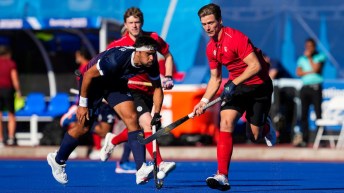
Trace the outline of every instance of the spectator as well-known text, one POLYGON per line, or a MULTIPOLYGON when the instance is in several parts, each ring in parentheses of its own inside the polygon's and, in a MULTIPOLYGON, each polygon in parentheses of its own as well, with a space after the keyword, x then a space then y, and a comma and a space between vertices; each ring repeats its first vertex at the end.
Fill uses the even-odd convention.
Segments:
POLYGON ((297 67, 296 71, 297 75, 301 77, 303 85, 300 92, 301 106, 301 123, 302 141, 296 142, 293 144, 299 147, 304 147, 308 145, 309 139, 309 108, 313 104, 317 120, 321 118, 321 114, 322 92, 322 88, 323 78, 321 74, 326 57, 323 53, 319 53, 316 49, 316 43, 314 39, 310 38, 305 41, 305 46, 304 55, 299 57, 297 61, 297 67))
POLYGON ((10 48, 7 46, 1 45, 0 48, 0 147, 4 147, 4 140, 3 131, 2 118, 5 107, 8 111, 8 134, 7 145, 15 145, 15 138, 16 122, 14 106, 14 96, 16 91, 17 97, 21 97, 20 85, 18 75, 16 64, 11 58, 12 54, 10 48))

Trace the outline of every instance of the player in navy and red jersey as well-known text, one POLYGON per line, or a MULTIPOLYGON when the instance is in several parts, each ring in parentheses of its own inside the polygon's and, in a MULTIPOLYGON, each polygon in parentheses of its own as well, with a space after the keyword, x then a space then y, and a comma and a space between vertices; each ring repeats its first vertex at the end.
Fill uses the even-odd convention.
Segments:
MULTIPOLYGON (((68 180, 65 172, 66 162, 70 154, 78 145, 78 139, 88 131, 94 120, 103 98, 107 101, 107 102, 116 112, 126 125, 128 129, 128 142, 133 152, 137 170, 136 175, 136 184, 142 184, 148 181, 148 175, 153 171, 153 166, 147 166, 145 162, 145 146, 140 144, 137 140, 137 135, 144 135, 138 123, 132 95, 131 95, 127 86, 128 79, 140 73, 147 73, 154 87, 154 109, 156 114, 160 114, 163 99, 163 95, 156 52, 157 42, 153 39, 146 36, 140 36, 136 41, 134 47, 119 47, 110 49, 99 54, 91 59, 81 79, 81 86, 79 104, 77 111, 77 126, 67 131, 63 138, 58 152, 48 154, 47 159, 48 163, 51 167, 54 178, 62 184, 66 184, 68 180)), ((152 126, 159 123, 151 121, 152 126)))
POLYGON ((194 111, 198 116, 204 112, 203 108, 216 93, 221 85, 222 77, 221 68, 223 64, 229 72, 229 81, 224 85, 224 89, 221 95, 222 101, 220 116, 220 132, 217 147, 217 157, 218 167, 217 174, 206 179, 207 185, 211 188, 226 190, 230 189, 228 178, 228 172, 232 154, 233 145, 232 136, 235 126, 241 115, 245 112, 247 121, 246 128, 250 135, 249 138, 254 142, 256 142, 264 137, 268 146, 273 146, 276 142, 276 134, 271 125, 271 121, 268 117, 269 111, 271 104, 272 86, 272 82, 268 74, 269 66, 263 58, 261 51, 254 46, 248 37, 238 30, 228 27, 224 27, 222 24, 221 10, 219 6, 211 3, 202 7, 198 12, 201 23, 210 40, 206 49, 206 54, 209 62, 210 70, 210 78, 204 95, 200 102, 194 107, 194 111))
MULTIPOLYGON (((173 85, 172 75, 173 71, 173 58, 169 50, 169 46, 156 32, 146 32, 142 30, 143 20, 143 14, 139 8, 133 7, 127 10, 124 15, 124 25, 127 31, 122 38, 109 44, 108 49, 117 46, 129 46, 134 44, 137 38, 143 35, 151 37, 157 41, 158 45, 158 52, 162 54, 165 58, 165 77, 163 83, 163 89, 172 89, 173 85)), ((148 137, 152 135, 151 124, 152 119, 160 120, 160 114, 154 114, 153 119, 151 115, 153 104, 153 89, 154 88, 142 85, 130 84, 128 85, 134 98, 135 103, 138 115, 139 123, 144 130, 145 137, 148 137)), ((110 156, 115 146, 116 145, 127 140, 127 131, 125 128, 124 131, 116 136, 116 135, 109 133, 106 135, 104 145, 100 153, 100 157, 102 161, 106 161, 110 156)), ((175 168, 175 162, 165 162, 162 158, 157 144, 157 164, 159 168, 159 171, 165 172, 166 174, 174 168, 175 168)), ((145 82, 151 82, 148 78, 147 74, 140 74, 129 79, 132 81, 145 82)), ((153 159, 153 146, 150 142, 145 146, 153 159)))

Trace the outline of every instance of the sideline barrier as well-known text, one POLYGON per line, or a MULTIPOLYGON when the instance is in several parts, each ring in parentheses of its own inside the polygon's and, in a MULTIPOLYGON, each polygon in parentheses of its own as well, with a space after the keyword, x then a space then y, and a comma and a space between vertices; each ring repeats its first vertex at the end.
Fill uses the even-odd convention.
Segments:
MULTIPOLYGON (((53 117, 51 116, 39 116, 35 114, 34 115, 28 116, 16 116, 16 121, 19 122, 30 122, 30 131, 29 133, 23 132, 17 132, 15 135, 17 140, 17 144, 20 145, 26 145, 35 146, 39 145, 39 141, 42 137, 42 133, 38 132, 38 123, 41 122, 49 122, 53 121, 53 117)), ((4 121, 8 121, 8 117, 4 115, 3 120, 4 121)))
MULTIPOLYGON (((192 112, 194 107, 201 99, 206 89, 206 85, 177 85, 171 90, 164 90, 164 101, 161 114, 162 114, 162 126, 166 126, 176 120, 192 112)), ((180 139, 182 137, 188 137, 189 140, 194 141, 198 140, 202 136, 210 136, 215 142, 217 138, 219 119, 218 115, 219 109, 219 104, 217 104, 207 110, 203 115, 191 119, 179 126, 171 132, 176 139, 180 139)))

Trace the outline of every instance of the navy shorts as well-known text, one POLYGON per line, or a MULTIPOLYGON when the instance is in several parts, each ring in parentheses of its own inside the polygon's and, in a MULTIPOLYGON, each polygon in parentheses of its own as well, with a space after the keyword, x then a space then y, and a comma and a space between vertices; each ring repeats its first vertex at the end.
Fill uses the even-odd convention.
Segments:
POLYGON ((115 118, 116 114, 114 110, 108 104, 104 103, 102 103, 97 109, 96 113, 95 111, 95 116, 96 118, 93 123, 92 128, 93 128, 100 122, 105 122, 112 126, 114 125, 115 118))
MULTIPOLYGON (((88 92, 88 106, 90 118, 89 124, 93 125, 93 122, 97 120, 97 116, 99 111, 100 113, 100 108, 103 102, 102 101, 103 97, 107 102, 108 104, 112 110, 114 106, 125 101, 132 101, 134 100, 131 94, 127 85, 127 81, 125 80, 114 80, 117 82, 110 81, 100 77, 97 78, 93 79, 90 85, 88 92)), ((80 81, 80 86, 81 88, 83 78, 81 76, 80 81)), ((86 126, 88 125, 87 123, 86 126)))
POLYGON ((14 93, 15 93, 14 89, 10 88, 1 88, 0 91, 0 111, 4 111, 6 110, 13 113, 15 112, 14 105, 14 93))
POLYGON ((138 116, 139 117, 146 112, 151 113, 153 106, 153 97, 152 95, 148 95, 139 91, 131 90, 132 96, 133 96, 136 109, 138 116))
POLYGON ((246 118, 248 122, 252 124, 257 126, 261 126, 265 124, 268 115, 270 110, 273 88, 272 82, 270 79, 264 83, 260 85, 240 85, 236 88, 232 98, 225 105, 221 107, 221 110, 232 109, 237 111, 242 114, 246 111, 246 118))

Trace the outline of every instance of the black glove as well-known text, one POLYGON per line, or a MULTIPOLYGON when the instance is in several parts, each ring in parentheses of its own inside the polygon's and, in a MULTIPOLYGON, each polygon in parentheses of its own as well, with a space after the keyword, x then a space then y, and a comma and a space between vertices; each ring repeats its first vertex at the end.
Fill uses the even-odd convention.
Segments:
POLYGON ((161 125, 161 115, 158 113, 154 113, 154 115, 151 121, 151 126, 155 126, 154 125, 156 126, 156 130, 160 129, 161 125))
POLYGON ((234 93, 236 86, 232 81, 228 81, 224 86, 224 89, 221 95, 221 99, 225 101, 231 100, 230 99, 234 93))

